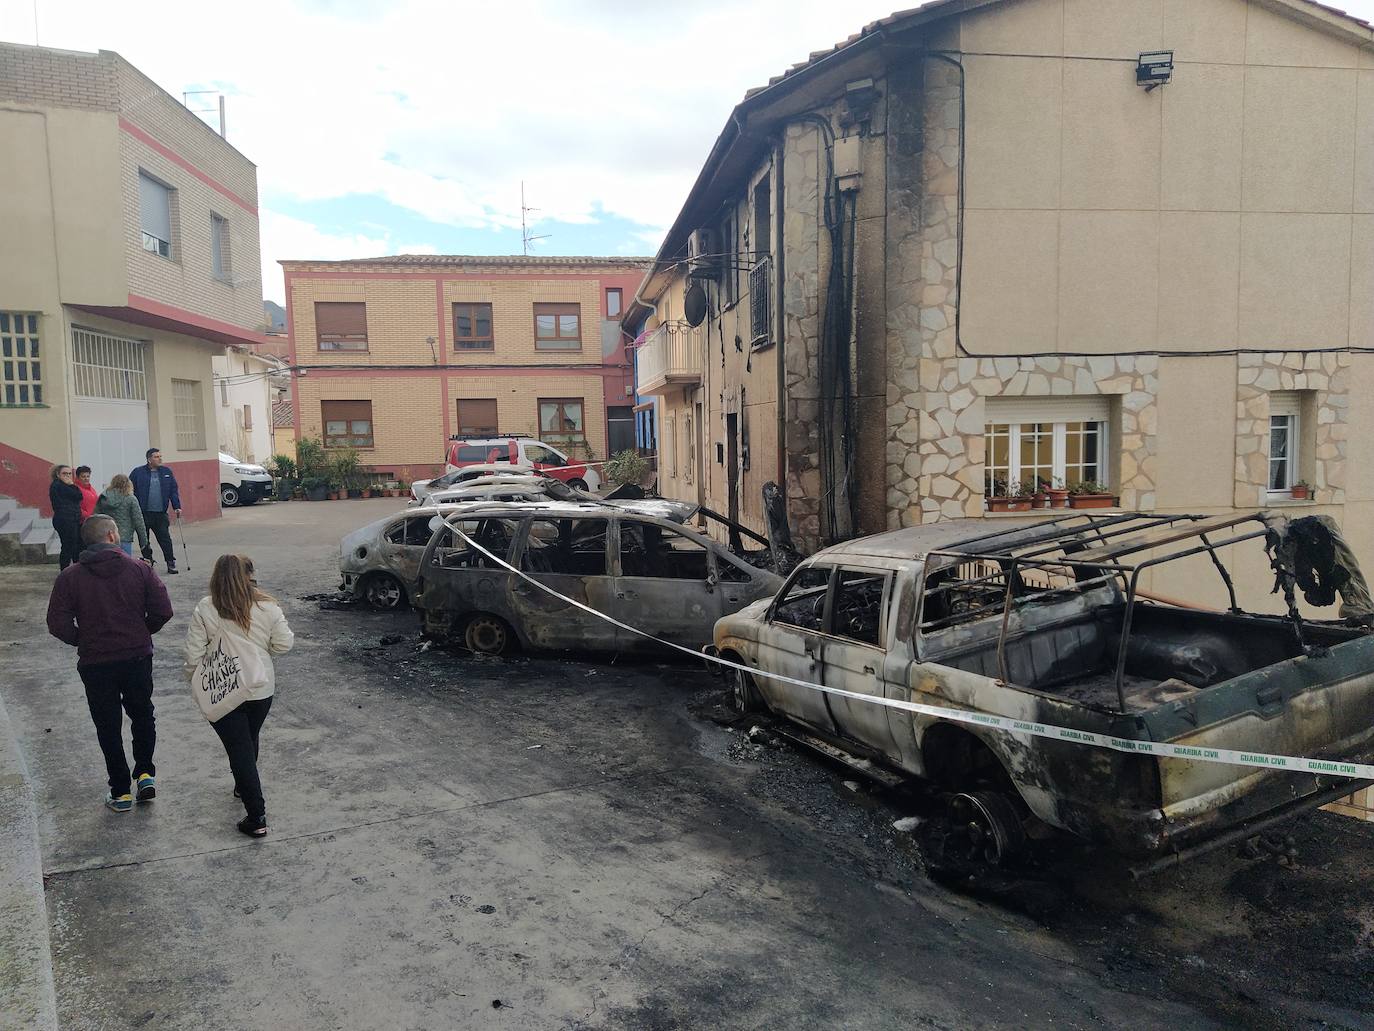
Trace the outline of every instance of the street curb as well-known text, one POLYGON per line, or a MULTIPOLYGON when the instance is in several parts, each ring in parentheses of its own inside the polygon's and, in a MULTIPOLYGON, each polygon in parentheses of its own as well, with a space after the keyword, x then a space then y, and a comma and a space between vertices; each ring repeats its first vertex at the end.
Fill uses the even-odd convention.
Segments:
POLYGON ((31 1029, 55 1031, 58 1027, 52 958, 36 817, 36 801, 33 786, 3 701, 0 696, 0 1029, 31 1029))

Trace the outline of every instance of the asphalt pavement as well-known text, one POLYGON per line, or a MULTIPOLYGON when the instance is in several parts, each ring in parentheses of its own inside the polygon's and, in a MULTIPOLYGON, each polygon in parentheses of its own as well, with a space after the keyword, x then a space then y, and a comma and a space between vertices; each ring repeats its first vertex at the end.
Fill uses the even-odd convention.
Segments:
MULTIPOLYGON (((103 769, 71 650, 46 635, 42 618, 55 567, 0 568, 5 674, 0 689, 34 801, 57 1010, 62 1028, 751 1028, 1213 1027, 1233 1022, 1230 1004, 1161 991, 1165 976, 1114 969, 1101 952, 1031 914, 931 882, 890 826, 892 812, 843 786, 843 776, 796 752, 743 746, 740 733, 694 714, 716 684, 693 667, 555 658, 480 659, 420 646, 413 614, 324 609, 308 597, 334 589, 338 537, 403 503, 379 500, 253 506, 186 529, 190 568, 167 580, 177 617, 157 636, 158 800, 121 816, 103 809, 103 769), (264 842, 245 839, 232 826, 240 815, 221 744, 199 714, 179 672, 186 622, 216 555, 246 553, 296 629, 296 649, 278 663, 278 693, 263 733, 261 765, 272 833, 264 842)), ((0 870, 17 869, 17 851, 0 840, 0 870)))

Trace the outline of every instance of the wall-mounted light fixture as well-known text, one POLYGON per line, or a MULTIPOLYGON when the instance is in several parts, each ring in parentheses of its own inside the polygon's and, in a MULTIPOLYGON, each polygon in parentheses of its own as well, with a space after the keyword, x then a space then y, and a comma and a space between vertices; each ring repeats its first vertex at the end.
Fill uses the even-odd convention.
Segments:
POLYGON ((1147 93, 1170 81, 1173 68, 1173 51, 1140 52, 1136 72, 1137 84, 1143 86, 1147 93))

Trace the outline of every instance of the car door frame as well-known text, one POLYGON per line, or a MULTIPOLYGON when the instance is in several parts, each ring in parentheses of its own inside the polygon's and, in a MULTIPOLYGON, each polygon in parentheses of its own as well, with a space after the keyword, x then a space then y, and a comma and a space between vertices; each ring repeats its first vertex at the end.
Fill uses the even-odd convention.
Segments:
MULTIPOLYGON (((905 679, 895 684, 891 679, 889 658, 897 632, 894 626, 897 592, 897 570, 887 565, 871 565, 851 560, 841 560, 833 568, 820 653, 821 684, 879 698, 904 698, 905 679), (882 576, 884 583, 880 604, 879 641, 875 646, 841 634, 835 627, 842 575, 845 571, 882 576)), ((827 695, 831 715, 839 734, 865 747, 893 758, 900 757, 900 750, 893 736, 888 707, 841 696, 827 695)))
MULTIPOLYGON (((804 562, 793 571, 778 590, 764 615, 759 627, 757 664, 760 668, 809 683, 824 684, 823 669, 824 628, 828 625, 836 578, 836 566, 828 562, 804 562), (774 620, 779 602, 805 572, 824 567, 828 572, 821 630, 813 630, 774 620)), ((830 735, 838 733, 828 693, 764 677, 755 677, 756 685, 771 709, 830 735)))
MULTIPOLYGON (((715 560, 715 551, 711 540, 680 524, 659 517, 621 511, 614 516, 613 568, 616 577, 612 615, 623 623, 633 626, 654 638, 684 647, 698 648, 710 642, 715 623, 723 613, 723 597, 715 560), (627 524, 655 525, 664 533, 678 534, 704 549, 708 575, 701 581, 672 577, 631 576, 625 573, 621 552, 621 527, 627 524), (695 614, 679 612, 682 585, 693 585, 702 584, 702 630, 683 637, 680 632, 687 617, 695 614)), ((624 650, 656 648, 647 638, 622 630, 621 645, 624 650)))
POLYGON ((584 611, 527 582, 526 576, 562 596, 613 616, 614 578, 613 552, 614 516, 600 513, 534 512, 523 515, 511 563, 521 574, 510 573, 505 602, 518 623, 516 631, 529 646, 550 650, 580 650, 609 651, 617 649, 622 631, 612 623, 584 611), (543 573, 522 568, 534 522, 564 521, 600 521, 606 525, 606 540, 603 546, 606 573, 598 576, 570 573, 543 573), (559 615, 567 616, 566 625, 547 627, 540 622, 559 615))

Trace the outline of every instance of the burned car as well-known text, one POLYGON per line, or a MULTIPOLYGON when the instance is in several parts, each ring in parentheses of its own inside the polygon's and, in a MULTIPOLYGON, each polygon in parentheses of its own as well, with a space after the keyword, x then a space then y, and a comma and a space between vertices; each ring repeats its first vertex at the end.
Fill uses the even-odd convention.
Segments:
POLYGON ((734 702, 745 711, 770 710, 832 750, 927 780, 944 790, 968 854, 995 863, 1015 853, 1034 819, 1141 859, 1140 872, 1240 838, 1360 788, 1349 765, 1374 752, 1374 609, 1356 563, 1329 519, 1294 520, 1253 513, 1215 516, 1121 514, 1001 524, 992 533, 984 520, 957 520, 885 533, 829 547, 799 566, 773 599, 754 603, 716 624, 714 646, 720 656, 750 668, 873 698, 847 697, 732 669, 734 702), (1243 611, 1219 548, 1264 548, 1289 605, 1286 616, 1243 611), (1164 599, 1143 589, 1141 577, 1184 559, 1214 567, 1231 602, 1224 612, 1164 599), (1220 749, 1318 759, 1334 776, 1214 763, 1220 749), (1294 597, 1299 589, 1313 606, 1342 599, 1341 619, 1303 618, 1294 597), (1180 744, 1192 758, 1130 753, 1132 741, 1180 744), (876 703, 883 699, 971 713, 961 721, 876 703), (979 714, 1019 721, 1020 733, 978 725, 979 714), (1072 743, 1085 732, 1104 735, 1121 751, 1072 743))
MULTIPOLYGON (((412 507, 368 524, 345 535, 340 542, 339 566, 341 577, 340 589, 376 609, 393 609, 403 607, 408 601, 414 589, 420 558, 437 525, 434 521, 448 506, 426 505, 418 508, 412 507)), ((489 496, 484 496, 471 500, 486 501, 499 500, 507 495, 489 496)), ((508 487, 497 487, 497 491, 508 491, 508 487)))
POLYGON ((574 601, 670 643, 696 648, 709 641, 716 619, 755 600, 773 595, 782 580, 769 570, 766 540, 749 535, 759 547, 738 552, 672 519, 673 502, 647 500, 597 504, 552 502, 525 504, 460 506, 445 513, 449 524, 434 530, 420 563, 418 588, 412 599, 429 634, 456 639, 475 652, 499 654, 516 645, 535 650, 639 651, 656 649, 655 642, 577 607, 574 601), (483 553, 482 548, 519 571, 513 572, 483 553), (451 532, 456 526, 469 541, 451 532))

